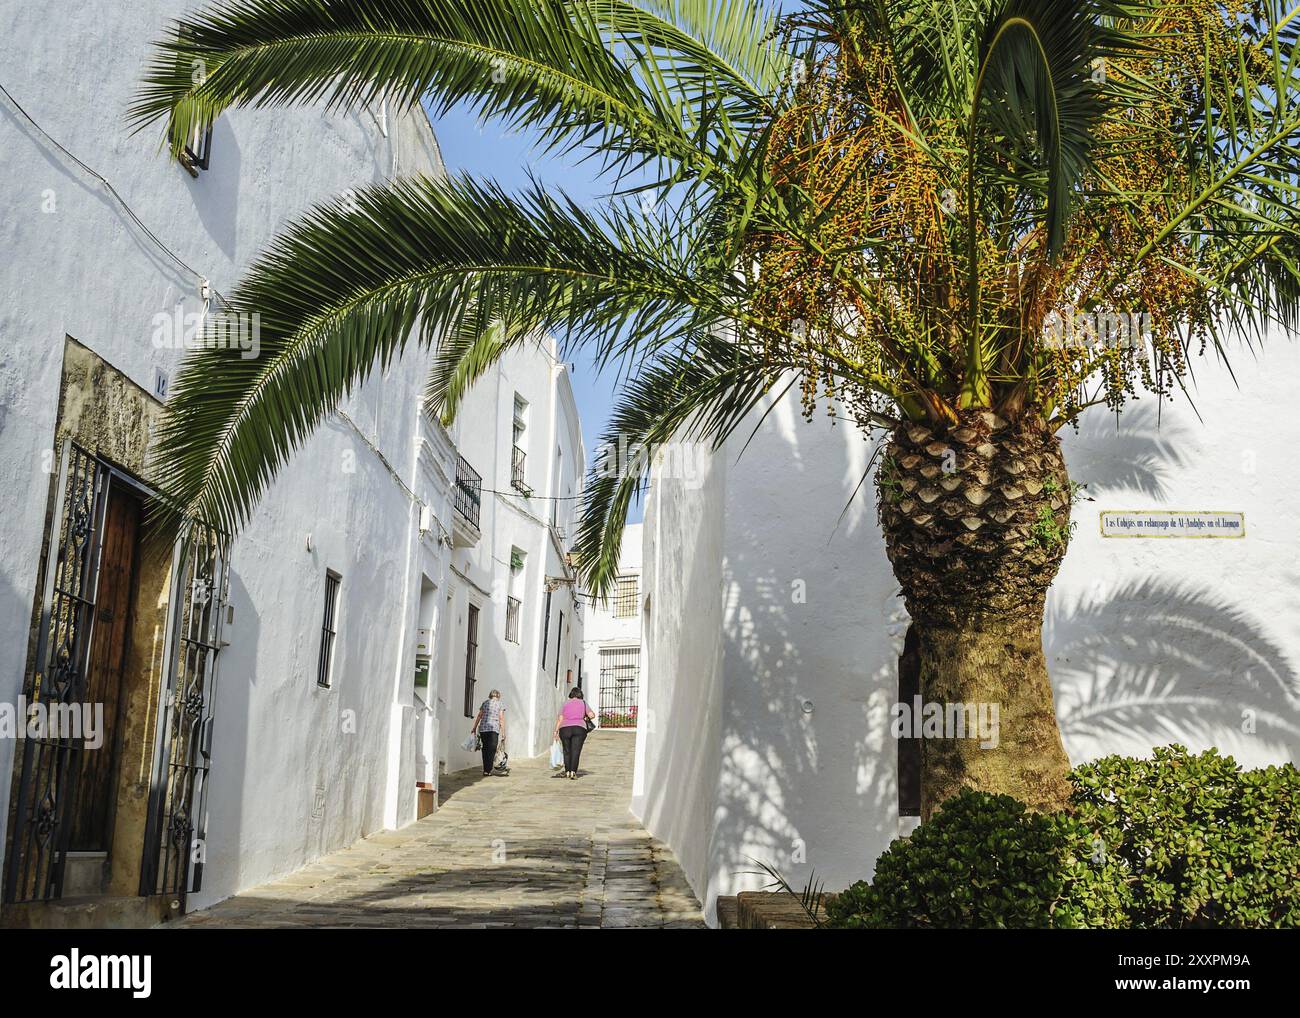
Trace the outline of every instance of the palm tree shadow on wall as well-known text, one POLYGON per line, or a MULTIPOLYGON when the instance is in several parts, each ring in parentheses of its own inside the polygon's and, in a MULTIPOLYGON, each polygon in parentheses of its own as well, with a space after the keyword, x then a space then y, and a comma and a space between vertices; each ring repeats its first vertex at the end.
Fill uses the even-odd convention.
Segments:
MULTIPOLYGON (((1208 587, 1171 576, 1134 578, 1104 592, 1098 587, 1069 604, 1050 596, 1044 631, 1044 644, 1054 685, 1059 724, 1073 761, 1119 750, 1145 755, 1151 747, 1175 741, 1273 757, 1282 752, 1294 758, 1300 745, 1300 680, 1279 644, 1253 614, 1208 587)), ((1168 473, 1189 463, 1184 450, 1198 441, 1196 432, 1160 415, 1154 404, 1138 403, 1117 419, 1100 413, 1085 418, 1079 432, 1064 439, 1072 475, 1087 483, 1090 494, 1135 491, 1159 499, 1169 497, 1168 473)))
POLYGON ((1183 451, 1187 437, 1186 429, 1170 420, 1162 420, 1158 408, 1149 403, 1136 403, 1119 417, 1099 412, 1083 416, 1078 432, 1067 431, 1062 439, 1072 478, 1088 486, 1089 492, 1123 490, 1137 491, 1155 498, 1165 498, 1170 494, 1165 479, 1168 472, 1186 466, 1187 458, 1183 451))
POLYGON ((869 874, 875 858, 898 834, 895 744, 888 734, 888 711, 896 696, 896 646, 886 618, 870 606, 889 597, 862 596, 862 576, 888 577, 884 585, 895 590, 872 505, 854 504, 858 511, 836 520, 845 503, 874 493, 870 483, 858 488, 862 468, 837 476, 802 457, 800 445, 765 426, 754 444, 731 469, 741 469, 771 453, 787 460, 771 506, 755 505, 769 494, 751 489, 745 494, 751 510, 727 517, 725 672, 721 770, 715 816, 712 864, 734 886, 761 887, 771 881, 760 865, 769 864, 798 891, 814 876, 837 889, 869 874), (808 509, 783 549, 761 523, 788 511, 788 491, 802 492, 808 509), (805 603, 792 599, 792 580, 808 578, 805 603), (842 684, 832 674, 845 666, 846 657, 855 663, 854 675, 842 684), (802 700, 811 700, 812 713, 803 714, 802 700))
POLYGON ((1278 644, 1250 613, 1209 589, 1153 577, 1128 581, 1104 597, 1083 595, 1072 606, 1053 605, 1048 614, 1044 638, 1057 690, 1057 710, 1064 739, 1076 747, 1123 744, 1141 749, 1176 741, 1193 746, 1218 745, 1228 751, 1256 745, 1262 754, 1295 756, 1300 744, 1300 679, 1278 644))

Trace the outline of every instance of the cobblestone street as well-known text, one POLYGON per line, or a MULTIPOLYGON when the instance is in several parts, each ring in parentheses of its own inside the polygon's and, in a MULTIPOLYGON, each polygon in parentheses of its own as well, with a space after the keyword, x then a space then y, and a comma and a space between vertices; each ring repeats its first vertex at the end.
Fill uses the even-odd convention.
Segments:
POLYGON ((550 770, 546 756, 515 762, 510 776, 485 778, 478 769, 443 775, 438 812, 401 830, 382 832, 272 883, 260 885, 170 925, 178 927, 404 927, 704 927, 700 907, 670 850, 650 837, 627 810, 632 775, 634 735, 596 732, 587 740, 578 781, 565 780, 550 770))

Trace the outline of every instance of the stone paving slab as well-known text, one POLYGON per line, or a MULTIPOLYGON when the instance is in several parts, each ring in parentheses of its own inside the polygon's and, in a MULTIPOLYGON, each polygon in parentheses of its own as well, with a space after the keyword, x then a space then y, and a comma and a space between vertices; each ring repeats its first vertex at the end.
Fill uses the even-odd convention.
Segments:
POLYGON ((442 776, 437 812, 398 831, 385 831, 317 860, 298 871, 167 924, 176 928, 448 928, 545 927, 570 928, 704 928, 701 909, 671 851, 645 831, 627 809, 632 774, 634 738, 628 733, 595 732, 587 739, 578 781, 565 780, 550 770, 546 755, 532 760, 513 760, 510 776, 485 778, 477 768, 442 776))

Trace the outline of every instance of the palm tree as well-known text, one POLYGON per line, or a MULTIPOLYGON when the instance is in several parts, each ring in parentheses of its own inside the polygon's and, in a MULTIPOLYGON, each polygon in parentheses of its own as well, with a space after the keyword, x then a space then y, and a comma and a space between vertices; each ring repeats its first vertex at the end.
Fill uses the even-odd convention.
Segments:
MULTIPOLYGON (((177 510, 235 527, 246 519, 273 473, 346 392, 414 335, 434 349, 429 405, 449 420, 466 388, 503 352, 548 330, 628 368, 607 439, 649 446, 675 438, 721 443, 767 398, 800 386, 808 415, 820 406, 885 439, 875 478, 888 553, 913 621, 927 702, 1000 702, 1004 721, 998 750, 957 739, 923 743, 923 814, 964 785, 1013 794, 1042 810, 1063 803, 1067 767, 1040 640, 1045 596, 1068 545, 1073 494, 1056 433, 1098 404, 1116 412, 1141 389, 1167 399, 1182 388, 1195 353, 1294 322, 1299 295, 1297 11, 1273 0, 810 0, 785 17, 751 0, 229 0, 183 20, 158 48, 131 115, 139 125, 166 119, 172 151, 229 107, 307 102, 471 104, 482 116, 536 129, 548 146, 585 155, 612 195, 599 214, 537 184, 517 195, 467 179, 402 181, 311 210, 252 267, 229 307, 262 315, 262 358, 248 361, 214 349, 193 353, 175 385, 157 455, 177 510)), ((589 589, 604 594, 613 581, 623 520, 648 463, 592 475, 576 548, 589 589)))

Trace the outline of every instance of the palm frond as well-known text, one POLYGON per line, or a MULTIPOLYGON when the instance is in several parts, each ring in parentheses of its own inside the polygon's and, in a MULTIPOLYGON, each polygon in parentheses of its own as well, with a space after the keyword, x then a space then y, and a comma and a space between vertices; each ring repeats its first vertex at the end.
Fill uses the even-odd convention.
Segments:
MULTIPOLYGON (((324 103, 331 109, 388 101, 406 107, 427 98, 437 113, 465 101, 485 119, 538 129, 549 144, 565 149, 581 145, 598 154, 608 168, 639 159, 669 160, 678 170, 707 174, 722 170, 702 142, 732 129, 729 119, 752 120, 760 106, 753 82, 686 31, 623 0, 408 0, 230 0, 178 20, 174 34, 158 42, 129 118, 140 126, 168 117, 168 143, 177 154, 195 129, 210 124, 226 107, 324 103), (609 43, 617 36, 628 50, 617 54, 609 43)), ((757 10, 742 2, 714 20, 728 39, 740 34, 734 25, 762 23, 757 10)), ((750 73, 762 71, 765 48, 756 44, 748 49, 736 47, 750 73)))
POLYGON ((720 447, 764 397, 781 373, 779 367, 734 342, 709 333, 647 365, 625 383, 601 439, 582 495, 581 516, 574 553, 585 588, 597 597, 604 598, 612 591, 618 571, 622 535, 630 505, 653 470, 656 455, 667 442, 702 443, 713 449, 720 447))
POLYGON ((625 230, 612 214, 600 220, 564 197, 537 187, 515 199, 494 186, 456 177, 450 180, 415 179, 362 191, 352 199, 320 205, 287 231, 251 269, 211 328, 220 332, 231 322, 256 322, 259 354, 253 358, 215 342, 191 354, 179 374, 158 443, 159 475, 177 510, 198 515, 233 529, 244 520, 275 471, 330 410, 377 366, 387 363, 414 335, 426 346, 450 336, 435 361, 429 392, 440 413, 450 415, 466 386, 507 349, 545 331, 608 347, 617 336, 670 336, 692 323, 716 321, 727 313, 723 298, 672 258, 641 225, 625 230))

